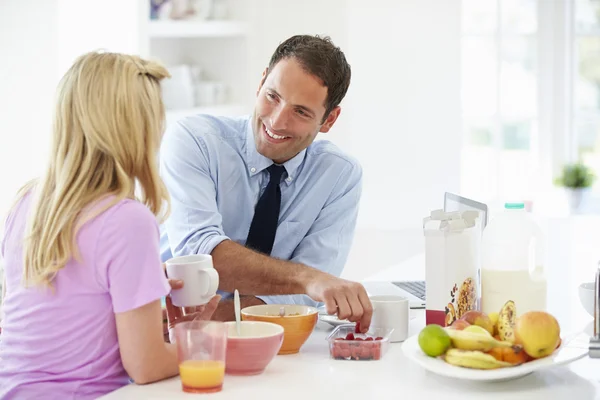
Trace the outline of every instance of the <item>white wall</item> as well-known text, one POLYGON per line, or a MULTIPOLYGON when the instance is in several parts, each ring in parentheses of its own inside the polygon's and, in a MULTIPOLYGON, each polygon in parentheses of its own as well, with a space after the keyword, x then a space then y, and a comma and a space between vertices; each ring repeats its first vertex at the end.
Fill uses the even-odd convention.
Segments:
POLYGON ((460 115, 460 2, 432 0, 373 0, 368 4, 362 1, 351 0, 349 10, 349 47, 347 53, 354 72, 352 88, 346 109, 352 115, 351 150, 364 163, 365 183, 360 222, 362 226, 392 229, 421 228, 421 220, 433 209, 442 207, 443 194, 446 190, 457 191, 459 187, 461 138, 460 115))
POLYGON ((28 180, 38 175, 45 161, 50 135, 50 130, 54 89, 56 84, 57 68, 57 0, 1 0, 0 5, 0 24, 2 31, 0 38, 0 185, 0 202, 1 226, 7 209, 12 202, 16 191, 28 180))
POLYGON ((149 14, 147 2, 135 0, 106 0, 100 1, 58 0, 58 66, 61 76, 69 68, 77 57, 89 51, 102 50, 137 54, 141 52, 145 43, 142 19, 149 14))
POLYGON ((99 49, 138 53, 143 45, 140 20, 144 14, 139 2, 115 0, 102 1, 58 0, 1 0, 0 5, 0 24, 2 31, 0 38, 0 78, 0 126, 2 130, 0 137, 0 214, 4 215, 11 203, 16 190, 28 180, 37 176, 43 171, 50 142, 55 89, 60 78, 78 56, 86 52, 99 49))

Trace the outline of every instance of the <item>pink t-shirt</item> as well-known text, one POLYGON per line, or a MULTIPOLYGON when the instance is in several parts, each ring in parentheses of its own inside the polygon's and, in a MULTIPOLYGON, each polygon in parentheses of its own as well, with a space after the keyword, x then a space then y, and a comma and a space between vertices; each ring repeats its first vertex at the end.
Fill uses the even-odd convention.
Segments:
POLYGON ((21 285, 22 269, 22 242, 31 199, 27 195, 8 218, 5 228, 5 236, 0 248, 5 262, 7 290, 4 305, 4 318, 0 338, 0 399, 85 399, 96 398, 128 384, 129 379, 121 361, 114 314, 134 309, 159 299, 169 293, 170 289, 159 259, 159 228, 154 215, 141 203, 131 200, 123 200, 86 223, 79 232, 76 239, 82 262, 70 261, 57 275, 54 281, 55 293, 42 287, 25 288, 21 285))

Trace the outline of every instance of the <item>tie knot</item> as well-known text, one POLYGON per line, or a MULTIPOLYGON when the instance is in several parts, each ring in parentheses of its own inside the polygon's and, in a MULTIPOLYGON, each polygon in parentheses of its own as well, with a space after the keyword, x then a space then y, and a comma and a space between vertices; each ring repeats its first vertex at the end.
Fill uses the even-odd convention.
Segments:
POLYGON ((285 171, 285 167, 279 165, 273 164, 267 168, 268 171, 270 175, 270 181, 273 181, 277 183, 280 183, 281 179, 281 177, 285 171))

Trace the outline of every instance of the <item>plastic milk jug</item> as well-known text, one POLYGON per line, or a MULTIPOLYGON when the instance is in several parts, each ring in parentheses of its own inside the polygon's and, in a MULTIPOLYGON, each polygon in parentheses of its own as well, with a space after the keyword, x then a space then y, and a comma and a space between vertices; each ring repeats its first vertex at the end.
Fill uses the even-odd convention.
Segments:
POLYGON ((509 300, 514 301, 518 315, 530 311, 546 311, 546 277, 544 271, 544 251, 542 231, 525 210, 523 203, 507 203, 501 213, 490 221, 483 233, 482 240, 481 299, 482 311, 486 313, 499 312, 504 304, 509 300))

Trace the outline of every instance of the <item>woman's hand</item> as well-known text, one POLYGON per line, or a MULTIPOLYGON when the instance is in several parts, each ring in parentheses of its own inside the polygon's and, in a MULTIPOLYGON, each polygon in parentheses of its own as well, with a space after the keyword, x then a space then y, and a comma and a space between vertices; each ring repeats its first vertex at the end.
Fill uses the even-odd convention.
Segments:
POLYGON ((210 320, 212 316, 217 308, 221 298, 221 295, 214 295, 207 304, 201 306, 191 307, 186 307, 185 311, 180 307, 173 306, 170 296, 166 297, 167 331, 164 337, 169 339, 169 342, 173 342, 173 329, 177 323, 186 321, 199 320, 210 320))
MULTIPOLYGON (((166 298, 166 307, 163 311, 163 334, 166 341, 172 342, 172 330, 177 323, 185 321, 190 321, 195 319, 202 320, 210 320, 218 306, 221 296, 219 295, 213 296, 213 298, 205 305, 193 307, 187 307, 183 308, 174 306, 169 295, 166 298)), ((182 289, 184 284, 182 280, 168 279, 171 290, 182 289)))

